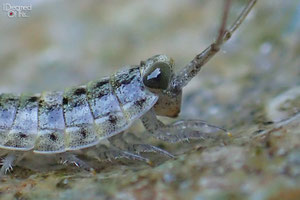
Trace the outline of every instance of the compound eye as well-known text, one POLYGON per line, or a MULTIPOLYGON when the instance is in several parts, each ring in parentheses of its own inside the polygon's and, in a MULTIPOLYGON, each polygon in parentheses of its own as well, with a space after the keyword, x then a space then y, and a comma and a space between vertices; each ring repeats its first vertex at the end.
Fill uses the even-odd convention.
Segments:
POLYGON ((157 89, 167 89, 170 81, 171 75, 171 71, 170 67, 167 63, 161 62, 157 62, 159 63, 155 63, 146 73, 143 78, 143 81, 144 85, 150 88, 157 89))

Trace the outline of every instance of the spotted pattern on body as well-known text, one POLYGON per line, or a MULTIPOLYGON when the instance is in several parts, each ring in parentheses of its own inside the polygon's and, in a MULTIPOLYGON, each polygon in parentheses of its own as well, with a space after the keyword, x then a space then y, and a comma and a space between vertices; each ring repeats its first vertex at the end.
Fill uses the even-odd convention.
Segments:
POLYGON ((131 123, 152 108, 158 99, 156 95, 147 90, 143 84, 139 67, 135 67, 130 69, 119 72, 108 78, 90 82, 85 86, 76 87, 67 89, 63 92, 46 92, 36 95, 28 95, 24 94, 17 96, 10 94, 1 94, 0 99, 0 148, 6 149, 27 151, 31 150, 35 153, 46 153, 50 154, 76 150, 96 145, 101 140, 110 137, 123 131, 129 127, 131 123))

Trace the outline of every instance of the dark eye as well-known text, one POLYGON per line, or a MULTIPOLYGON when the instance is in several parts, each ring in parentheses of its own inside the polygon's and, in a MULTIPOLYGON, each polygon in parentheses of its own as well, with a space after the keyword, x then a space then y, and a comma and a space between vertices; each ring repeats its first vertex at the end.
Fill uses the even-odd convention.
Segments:
POLYGON ((161 62, 157 62, 159 63, 155 63, 146 73, 143 78, 143 81, 144 85, 150 88, 157 89, 167 89, 167 88, 169 84, 171 75, 171 71, 170 67, 167 63, 161 62))

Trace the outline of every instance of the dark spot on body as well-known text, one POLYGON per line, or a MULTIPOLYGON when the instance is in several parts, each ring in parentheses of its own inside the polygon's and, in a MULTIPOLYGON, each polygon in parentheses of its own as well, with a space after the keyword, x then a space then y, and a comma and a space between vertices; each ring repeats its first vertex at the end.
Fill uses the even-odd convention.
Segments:
POLYGON ((57 136, 53 133, 51 134, 50 135, 50 140, 55 141, 57 140, 57 136))
POLYGON ((74 90, 73 94, 77 96, 81 95, 86 94, 86 89, 84 88, 78 88, 74 90))
POLYGON ((111 92, 111 89, 109 85, 107 84, 109 83, 108 80, 103 80, 98 82, 97 82, 93 84, 92 88, 89 88, 88 99, 98 98, 99 99, 108 94, 111 92))
POLYGON ((20 138, 27 138, 27 135, 23 133, 19 133, 20 138))
POLYGON ((11 97, 6 100, 8 101, 16 101, 17 100, 16 96, 15 98, 11 97))
POLYGON ((85 129, 81 129, 80 133, 82 136, 82 138, 86 138, 87 134, 86 130, 85 129))
POLYGON ((138 100, 134 102, 135 105, 139 107, 142 107, 146 101, 146 99, 144 98, 139 100, 138 100))
POLYGON ((131 83, 131 81, 136 77, 134 76, 130 76, 128 77, 127 77, 119 82, 120 85, 126 85, 131 83))
POLYGON ((197 71, 199 71, 197 69, 193 69, 190 73, 190 74, 194 75, 198 73, 197 71))
POLYGON ((40 99, 38 103, 39 107, 42 107, 44 104, 45 103, 44 100, 40 99))
POLYGON ((108 94, 107 92, 103 91, 99 91, 97 94, 97 98, 99 98, 99 99, 108 94))
POLYGON ((108 121, 113 124, 116 124, 117 120, 117 117, 113 115, 110 115, 108 121))
POLYGON ((97 82, 95 85, 96 88, 99 88, 108 83, 108 80, 106 80, 102 81, 104 80, 97 82))
POLYGON ((140 66, 143 66, 147 63, 145 61, 141 61, 140 64, 140 66))
POLYGON ((27 100, 30 102, 36 102, 39 98, 35 96, 31 97, 27 100))
POLYGON ((131 68, 128 70, 129 74, 137 70, 139 70, 139 68, 137 67, 133 68, 131 68))
POLYGON ((68 104, 68 98, 64 97, 63 98, 63 103, 64 105, 68 104))
POLYGON ((80 99, 76 101, 73 101, 71 105, 73 107, 77 107, 81 106, 85 104, 85 101, 80 99))
POLYGON ((138 75, 139 74, 133 72, 138 68, 132 68, 128 70, 128 73, 124 74, 122 74, 118 75, 116 79, 115 84, 116 87, 120 87, 122 85, 127 85, 131 83, 133 79, 135 79, 138 75))

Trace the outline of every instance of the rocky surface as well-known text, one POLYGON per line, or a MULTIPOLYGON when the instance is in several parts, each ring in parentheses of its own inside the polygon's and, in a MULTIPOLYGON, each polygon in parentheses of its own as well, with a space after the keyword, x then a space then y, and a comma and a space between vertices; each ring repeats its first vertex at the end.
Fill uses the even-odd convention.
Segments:
MULTIPOLYGON (((7 199, 191 199, 199 200, 206 199, 298 199, 300 192, 300 52, 300 5, 298 0, 276 1, 259 1, 247 20, 221 51, 184 90, 181 118, 203 119, 213 124, 225 127, 232 132, 233 137, 225 142, 194 141, 186 144, 169 145, 156 140, 152 142, 172 152, 179 149, 177 158, 173 160, 154 158, 156 165, 152 167, 142 164, 123 161, 102 164, 96 174, 90 174, 71 167, 57 171, 47 170, 37 172, 18 167, 0 183, 0 199, 7 199), (190 149, 183 154, 183 149, 190 149)), ((138 1, 100 1, 32 1, 32 9, 28 14, 29 18, 8 18, 5 11, 0 11, 0 66, 0 92, 39 92, 45 90, 58 90, 73 85, 77 85, 112 73, 124 65, 135 64, 155 54, 164 53, 174 58, 177 68, 184 66, 197 53, 210 44, 216 36, 220 20, 221 3, 217 1, 204 1, 157 0, 148 2, 138 1)), ((246 1, 233 1, 230 17, 231 21, 236 18, 246 1)), ((142 135, 143 129, 139 122, 131 128, 132 132, 142 135)))

